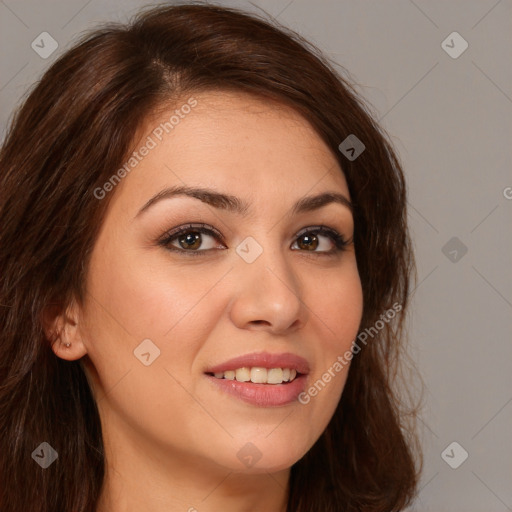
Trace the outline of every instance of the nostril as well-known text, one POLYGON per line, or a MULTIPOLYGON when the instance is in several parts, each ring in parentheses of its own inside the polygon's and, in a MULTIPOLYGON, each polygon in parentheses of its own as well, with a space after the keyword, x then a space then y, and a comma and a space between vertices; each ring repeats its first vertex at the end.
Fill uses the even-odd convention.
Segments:
POLYGON ((252 321, 252 323, 257 324, 267 323, 269 323, 262 320, 254 320, 256 321, 252 321))

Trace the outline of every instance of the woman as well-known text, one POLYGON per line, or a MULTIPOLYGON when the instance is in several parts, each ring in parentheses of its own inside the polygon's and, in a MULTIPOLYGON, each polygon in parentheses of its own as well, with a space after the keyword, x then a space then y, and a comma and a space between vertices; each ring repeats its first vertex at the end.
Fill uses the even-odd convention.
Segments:
POLYGON ((406 223, 406 196, 403 172, 391 145, 350 86, 313 47, 292 32, 236 10, 199 4, 158 7, 139 15, 130 25, 112 25, 91 33, 53 64, 17 112, 0 154, 1 276, 0 408, 1 412, 0 510, 5 511, 276 511, 402 511, 414 498, 421 463, 411 410, 407 411, 394 386, 413 261, 406 223))

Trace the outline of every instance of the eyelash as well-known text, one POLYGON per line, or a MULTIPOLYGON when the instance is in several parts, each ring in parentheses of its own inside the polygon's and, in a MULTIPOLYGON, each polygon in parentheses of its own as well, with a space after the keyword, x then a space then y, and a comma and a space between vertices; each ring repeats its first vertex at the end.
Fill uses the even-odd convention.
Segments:
MULTIPOLYGON (((206 224, 189 224, 172 230, 166 233, 162 239, 158 243, 169 251, 185 254, 188 256, 197 256, 202 255, 216 249, 196 250, 188 250, 170 246, 169 244, 177 238, 182 235, 192 232, 210 235, 224 243, 221 233, 206 224)), ((313 226, 300 231, 295 236, 299 238, 305 235, 323 235, 328 237, 333 241, 335 248, 328 251, 311 251, 313 254, 325 256, 332 256, 343 251, 349 243, 344 237, 335 230, 326 226, 321 225, 319 226, 313 226)))

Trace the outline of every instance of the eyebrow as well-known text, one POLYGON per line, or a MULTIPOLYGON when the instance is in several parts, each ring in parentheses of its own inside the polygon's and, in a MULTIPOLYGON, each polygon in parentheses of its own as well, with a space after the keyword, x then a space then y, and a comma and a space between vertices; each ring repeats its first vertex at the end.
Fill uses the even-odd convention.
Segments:
MULTIPOLYGON (((178 196, 186 196, 197 199, 213 207, 244 216, 249 212, 250 206, 247 202, 235 196, 218 192, 212 189, 197 187, 183 186, 171 187, 164 189, 147 201, 134 218, 138 217, 159 201, 178 196)), ((353 206, 349 199, 342 194, 332 191, 328 191, 312 196, 307 196, 300 199, 293 205, 291 213, 296 214, 312 211, 323 207, 332 203, 337 203, 346 207, 352 212, 353 206)))

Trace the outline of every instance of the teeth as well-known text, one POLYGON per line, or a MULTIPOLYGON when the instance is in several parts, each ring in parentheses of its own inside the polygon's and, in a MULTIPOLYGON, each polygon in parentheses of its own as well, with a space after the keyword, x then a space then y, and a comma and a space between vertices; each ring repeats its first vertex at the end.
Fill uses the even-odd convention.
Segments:
POLYGON ((250 371, 250 378, 251 382, 256 383, 266 383, 267 381, 267 368, 253 367, 250 371))
POLYGON ((279 384, 283 382, 285 380, 283 376, 284 375, 284 371, 280 368, 272 368, 267 371, 267 383, 270 384, 279 384))
POLYGON ((242 367, 244 368, 236 369, 235 374, 236 380, 242 382, 246 382, 250 380, 250 369, 246 367, 242 367))
POLYGON ((297 372, 295 369, 285 368, 274 368, 268 369, 261 367, 245 367, 234 370, 231 370, 223 372, 215 372, 214 376, 219 379, 234 380, 241 382, 249 382, 263 384, 280 384, 284 382, 291 382, 296 378, 297 372))

